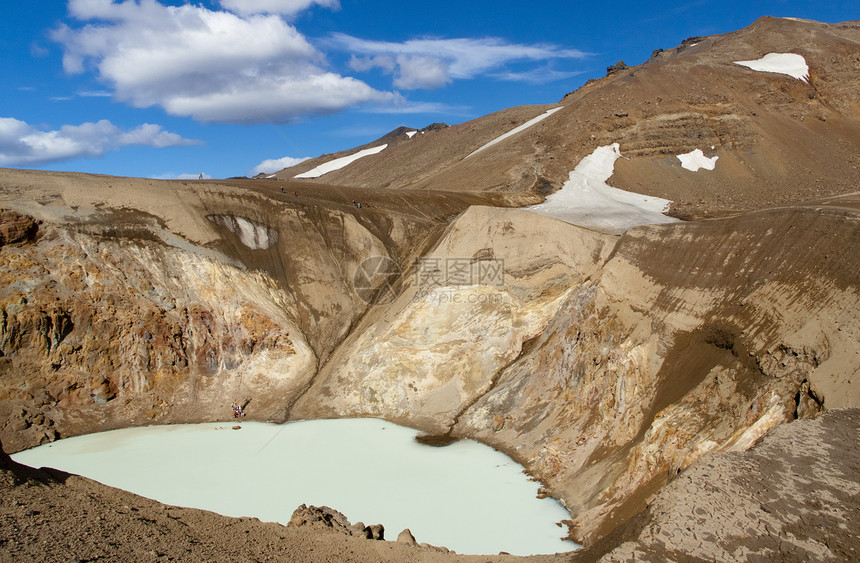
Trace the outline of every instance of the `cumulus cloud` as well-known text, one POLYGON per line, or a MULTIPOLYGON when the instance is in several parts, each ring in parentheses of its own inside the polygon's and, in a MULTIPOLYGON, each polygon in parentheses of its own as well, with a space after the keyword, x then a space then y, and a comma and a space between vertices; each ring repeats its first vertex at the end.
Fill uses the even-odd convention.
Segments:
MULTIPOLYGON (((400 43, 366 40, 343 34, 334 34, 331 39, 332 44, 351 52, 350 67, 359 72, 379 68, 393 75, 395 87, 406 89, 424 88, 428 89, 441 87, 456 79, 467 79, 486 74, 513 62, 532 61, 536 62, 563 59, 581 59, 589 56, 585 52, 573 49, 564 49, 551 45, 538 44, 530 45, 510 43, 497 38, 431 38, 415 39, 400 43)), ((495 76, 502 79, 521 80, 525 76, 532 80, 541 75, 537 72, 531 74, 498 72, 495 76)), ((561 76, 543 72, 542 77, 551 80, 561 76)))
POLYGON ((330 113, 368 102, 381 102, 392 99, 395 94, 377 91, 362 81, 325 70, 325 56, 308 42, 302 34, 278 15, 305 8, 311 4, 336 5, 333 1, 287 0, 223 0, 222 5, 238 12, 209 10, 199 5, 164 6, 155 0, 114 2, 110 0, 69 0, 69 12, 72 17, 87 23, 81 27, 59 26, 51 36, 64 47, 63 64, 66 72, 79 73, 91 68, 114 89, 114 98, 137 107, 160 106, 172 115, 189 116, 201 121, 238 123, 283 122, 308 114, 330 113))
POLYGON ((287 156, 277 159, 268 159, 263 161, 251 170, 249 172, 249 176, 255 176, 262 173, 265 174, 271 174, 286 168, 294 166, 309 159, 309 157, 296 158, 287 156))
POLYGON ((83 123, 79 125, 64 125, 59 130, 43 131, 25 122, 12 118, 0 118, 0 166, 42 165, 48 163, 81 158, 91 158, 98 157, 109 151, 125 146, 140 145, 162 148, 174 146, 201 144, 200 141, 185 139, 179 135, 163 130, 159 125, 145 124, 125 132, 107 120, 83 123))

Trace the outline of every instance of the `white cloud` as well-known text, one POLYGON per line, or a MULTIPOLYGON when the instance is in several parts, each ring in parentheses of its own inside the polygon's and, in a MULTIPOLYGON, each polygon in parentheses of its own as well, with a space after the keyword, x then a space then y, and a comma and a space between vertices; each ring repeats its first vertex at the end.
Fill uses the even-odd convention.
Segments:
MULTIPOLYGON (((213 11, 198 5, 165 6, 154 0, 127 1, 118 3, 107 0, 69 0, 69 14, 87 24, 76 29, 64 24, 54 31, 53 38, 64 46, 63 64, 67 72, 78 73, 93 67, 100 77, 114 88, 114 98, 137 107, 161 106, 172 115, 189 116, 202 121, 241 123, 286 121, 303 115, 334 112, 367 102, 380 102, 393 99, 393 94, 375 90, 362 81, 326 71, 324 56, 293 27, 277 15, 259 15, 258 10, 284 13, 309 6, 310 0, 226 1, 235 10, 239 4, 246 6, 241 15, 225 11, 213 11)), ((329 0, 317 4, 335 5, 329 0)))
POLYGON ((393 73, 396 69, 396 63, 394 57, 386 55, 382 55, 371 57, 357 57, 353 54, 348 64, 352 69, 359 72, 365 72, 375 68, 381 68, 390 73, 393 73))
POLYGON ((173 146, 195 144, 202 144, 191 140, 185 140, 179 135, 162 130, 161 126, 147 123, 127 132, 119 133, 118 129, 110 124, 107 120, 101 120, 99 124, 107 124, 114 130, 119 146, 140 145, 144 145, 159 148, 164 148, 173 146))
POLYGON ((390 55, 381 55, 362 57, 358 57, 353 54, 350 59, 349 67, 358 72, 365 72, 379 67, 386 73, 394 75, 393 85, 398 88, 407 89, 435 89, 446 85, 452 81, 448 71, 449 64, 440 58, 431 56, 399 54, 395 57, 390 55))
POLYGON ((225 8, 236 13, 245 15, 252 14, 266 13, 271 14, 280 14, 289 16, 294 15, 306 9, 315 4, 325 7, 338 8, 339 4, 338 0, 221 0, 220 5, 225 8))
POLYGON ((394 86, 405 89, 435 89, 446 85, 452 81, 448 71, 448 63, 435 57, 402 55, 398 55, 396 61, 398 68, 398 72, 394 80, 394 86))
POLYGON ((249 176, 255 176, 261 173, 270 174, 298 164, 310 158, 308 157, 297 158, 288 156, 277 159, 268 159, 263 161, 251 170, 249 172, 249 176))
POLYGON ((328 113, 372 101, 385 101, 393 99, 394 95, 382 95, 363 82, 350 77, 343 77, 333 73, 320 73, 302 77, 297 76, 288 81, 260 76, 253 85, 237 85, 228 89, 207 93, 177 94, 162 103, 165 109, 173 115, 187 115, 201 121, 235 122, 256 123, 282 120, 310 113, 328 113))
POLYGON ((93 158, 123 146, 141 145, 159 148, 196 144, 200 144, 200 141, 185 139, 176 134, 165 131, 159 125, 145 124, 131 130, 123 131, 107 120, 83 123, 79 125, 64 125, 59 130, 42 131, 25 122, 12 118, 0 118, 0 166, 38 165, 79 158, 93 158))
MULTIPOLYGON (((332 44, 352 52, 350 64, 353 69, 360 72, 377 67, 394 74, 394 85, 403 89, 422 88, 438 88, 455 79, 469 79, 503 67, 508 63, 520 61, 545 61, 559 59, 582 59, 589 55, 581 51, 572 49, 562 49, 552 45, 536 44, 530 45, 510 43, 497 38, 455 38, 451 39, 433 38, 415 39, 400 43, 366 40, 343 34, 334 34, 331 39, 332 44)), ((502 73, 495 76, 502 79, 521 80, 524 74, 502 73)))

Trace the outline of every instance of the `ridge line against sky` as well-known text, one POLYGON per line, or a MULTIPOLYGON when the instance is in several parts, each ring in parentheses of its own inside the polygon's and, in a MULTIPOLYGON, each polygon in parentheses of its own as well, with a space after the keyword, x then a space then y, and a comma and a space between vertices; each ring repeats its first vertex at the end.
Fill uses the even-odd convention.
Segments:
POLYGON ((460 122, 515 105, 553 103, 589 78, 603 76, 606 66, 622 58, 632 65, 644 61, 652 49, 672 47, 688 36, 721 33, 737 29, 770 12, 831 22, 847 19, 849 10, 836 1, 714 2, 708 0, 668 3, 657 11, 634 2, 619 2, 610 7, 555 1, 526 5, 473 0, 465 4, 443 0, 396 6, 373 0, 213 0, 193 3, 165 0, 70 0, 64 3, 9 5, 0 8, 0 58, 6 79, 0 90, 0 167, 30 167, 162 178, 221 177, 272 172, 307 157, 362 145, 402 125, 420 128, 433 121, 460 122))

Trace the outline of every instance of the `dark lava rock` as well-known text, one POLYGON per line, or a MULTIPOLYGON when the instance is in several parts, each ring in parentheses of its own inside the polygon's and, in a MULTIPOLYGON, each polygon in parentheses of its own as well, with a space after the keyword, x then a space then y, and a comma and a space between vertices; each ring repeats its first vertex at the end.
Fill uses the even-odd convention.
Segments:
POLYGON ((607 76, 611 75, 629 68, 623 61, 619 61, 612 65, 607 68, 607 76))
POLYGON ((433 123, 421 129, 421 132, 425 132, 436 131, 444 129, 448 127, 446 123, 438 122, 437 123, 433 123))

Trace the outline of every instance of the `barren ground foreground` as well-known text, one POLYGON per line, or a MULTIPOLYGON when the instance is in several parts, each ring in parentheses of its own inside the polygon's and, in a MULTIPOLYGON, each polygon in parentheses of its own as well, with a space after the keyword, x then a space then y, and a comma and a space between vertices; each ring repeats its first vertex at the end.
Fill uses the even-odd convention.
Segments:
MULTIPOLYGON (((539 560, 857 560, 860 340, 860 22, 827 24, 764 17, 742 31, 689 41, 584 86, 555 104, 514 108, 451 127, 434 126, 410 137, 403 128, 356 150, 313 159, 265 179, 166 181, 0 168, 0 440, 6 454, 66 436, 137 425, 228 420, 231 402, 249 397, 248 417, 275 422, 313 418, 378 417, 422 430, 439 439, 473 437, 513 457, 571 512, 567 534, 586 546, 581 553, 534 557, 539 560), (612 187, 670 200, 668 222, 602 232, 522 209, 577 188, 610 194, 612 187), (736 65, 772 53, 800 54, 809 66, 808 80, 736 65), (389 147, 316 179, 295 179, 304 171, 383 142, 389 147), (590 156, 619 144, 608 180, 591 171, 590 156), (553 108, 560 108, 538 123, 473 155, 474 150, 553 108), (678 156, 699 149, 715 169, 684 169, 678 156)), ((408 541, 375 541, 330 509, 298 511, 290 527, 163 505, 74 476, 19 467, 3 456, 0 480, 0 560, 46 560, 507 560, 509 556, 463 557, 408 541)), ((623 205, 594 212, 611 222, 628 212, 623 205)))

